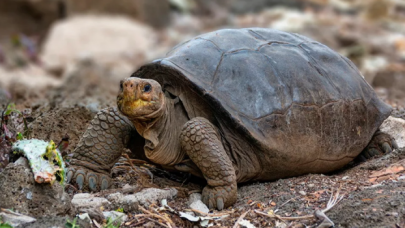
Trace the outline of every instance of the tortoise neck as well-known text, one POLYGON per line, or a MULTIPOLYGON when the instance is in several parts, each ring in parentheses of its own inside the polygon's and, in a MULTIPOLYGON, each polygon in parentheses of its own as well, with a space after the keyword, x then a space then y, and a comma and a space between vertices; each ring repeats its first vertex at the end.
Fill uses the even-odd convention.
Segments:
POLYGON ((148 119, 139 119, 131 120, 139 134, 145 139, 144 151, 147 158, 153 162, 158 164, 172 166, 182 161, 185 153, 181 152, 179 137, 183 124, 189 120, 178 111, 177 102, 173 100, 168 99, 164 106, 162 113, 154 118, 148 119))

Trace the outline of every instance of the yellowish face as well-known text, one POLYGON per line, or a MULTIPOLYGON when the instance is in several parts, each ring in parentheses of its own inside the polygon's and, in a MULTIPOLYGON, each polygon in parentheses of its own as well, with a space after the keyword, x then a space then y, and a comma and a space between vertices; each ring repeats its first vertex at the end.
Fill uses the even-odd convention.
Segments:
POLYGON ((150 79, 144 79, 133 77, 124 79, 120 83, 120 91, 117 97, 117 104, 119 109, 123 114, 129 118, 138 118, 145 117, 156 112, 162 108, 164 104, 164 95, 161 88, 160 84, 154 80, 150 79))

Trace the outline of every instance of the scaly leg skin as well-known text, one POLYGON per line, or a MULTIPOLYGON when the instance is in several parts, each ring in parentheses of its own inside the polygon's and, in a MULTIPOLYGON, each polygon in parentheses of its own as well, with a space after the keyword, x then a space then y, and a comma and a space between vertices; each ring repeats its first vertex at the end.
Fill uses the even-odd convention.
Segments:
POLYGON ((110 171, 119 158, 128 142, 133 128, 129 121, 114 108, 102 109, 97 115, 96 115, 80 140, 75 150, 67 172, 67 183, 77 184, 80 190, 89 191, 97 191, 109 188, 112 182, 111 180, 110 171))
POLYGON ((198 117, 188 121, 184 126, 180 138, 182 148, 190 158, 197 166, 201 171, 208 184, 203 190, 202 195, 202 201, 210 208, 217 208, 219 211, 234 204, 237 198, 237 185, 235 171, 229 157, 225 151, 220 139, 220 137, 216 130, 216 127, 204 118, 198 117))
POLYGON ((365 161, 377 155, 379 155, 387 153, 391 153, 393 149, 397 149, 398 147, 396 142, 394 138, 393 138, 389 135, 380 131, 381 130, 377 130, 367 147, 366 147, 356 159, 356 160, 360 162, 365 161))

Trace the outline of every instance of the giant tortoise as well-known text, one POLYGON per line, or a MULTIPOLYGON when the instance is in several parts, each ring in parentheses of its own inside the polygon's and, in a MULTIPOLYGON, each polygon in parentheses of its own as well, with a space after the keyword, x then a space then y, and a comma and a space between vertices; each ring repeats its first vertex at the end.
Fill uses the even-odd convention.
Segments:
POLYGON ((131 148, 133 153, 167 169, 187 172, 206 179, 207 183, 202 193, 203 202, 211 208, 222 209, 235 203, 237 196, 237 183, 252 181, 268 181, 311 173, 325 173, 339 169, 358 157, 365 159, 381 152, 389 152, 396 146, 391 137, 377 130, 390 113, 392 108, 380 100, 352 62, 324 45, 301 35, 263 28, 225 29, 198 36, 175 47, 162 59, 156 60, 139 68, 132 76, 121 81, 117 101, 118 109, 112 108, 101 110, 91 122, 75 150, 67 176, 68 181, 77 184, 80 189, 95 191, 108 188, 111 182, 110 171, 119 158, 124 148, 131 148))

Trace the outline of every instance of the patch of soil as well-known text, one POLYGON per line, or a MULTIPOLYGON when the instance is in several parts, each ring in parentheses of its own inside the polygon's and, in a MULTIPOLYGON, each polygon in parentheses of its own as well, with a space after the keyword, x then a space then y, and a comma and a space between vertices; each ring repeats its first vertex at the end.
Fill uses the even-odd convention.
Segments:
MULTIPOLYGON (((54 227, 66 227, 65 225, 67 221, 72 221, 74 220, 70 217, 66 216, 57 216, 53 217, 45 217, 39 218, 33 223, 18 226, 15 228, 35 228, 54 227)), ((77 220, 76 225, 81 228, 89 228, 91 227, 88 222, 78 219, 77 220)))
POLYGON ((86 108, 77 106, 72 108, 63 108, 63 107, 52 109, 46 112, 40 114, 29 126, 31 130, 31 137, 34 138, 42 139, 47 141, 54 140, 57 145, 65 135, 69 135, 69 144, 68 151, 73 151, 79 140, 86 128, 91 119, 94 117, 94 113, 93 113, 86 108))
POLYGON ((388 182, 381 185, 353 192, 347 197, 328 214, 329 218, 334 221, 337 227, 384 227, 405 227, 405 181, 400 181, 398 182, 388 182))

